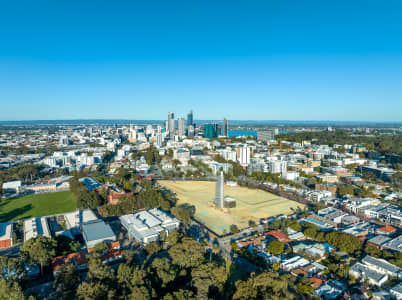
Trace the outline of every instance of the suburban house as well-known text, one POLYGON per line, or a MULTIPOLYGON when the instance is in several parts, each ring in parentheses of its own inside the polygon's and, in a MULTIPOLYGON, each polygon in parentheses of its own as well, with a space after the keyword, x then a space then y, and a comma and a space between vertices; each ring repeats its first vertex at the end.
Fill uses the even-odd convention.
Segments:
POLYGON ((84 252, 75 252, 69 254, 65 256, 59 256, 54 258, 52 262, 52 268, 54 277, 55 276, 60 272, 59 269, 61 265, 66 264, 72 264, 80 271, 86 270, 88 267, 88 261, 86 257, 84 252))

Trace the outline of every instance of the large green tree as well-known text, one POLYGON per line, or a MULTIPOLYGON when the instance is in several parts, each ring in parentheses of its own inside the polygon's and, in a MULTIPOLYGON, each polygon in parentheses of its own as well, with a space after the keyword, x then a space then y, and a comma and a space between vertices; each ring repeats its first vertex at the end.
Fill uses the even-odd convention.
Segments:
POLYGON ((161 258, 155 258, 152 263, 151 268, 152 266, 152 270, 160 281, 159 283, 161 287, 165 287, 171 282, 175 280, 178 273, 178 270, 176 266, 172 264, 170 259, 165 257, 161 258))
POLYGON ((325 235, 325 237, 326 241, 330 244, 342 251, 352 254, 356 251, 361 250, 362 246, 362 243, 359 238, 356 237, 352 235, 342 232, 330 232, 325 235))
POLYGON ((180 266, 180 267, 185 268, 195 267, 201 264, 204 258, 204 254, 205 252, 203 246, 199 243, 193 239, 188 237, 184 237, 181 242, 171 247, 168 251, 173 263, 180 266))
POLYGON ((91 300, 96 300, 113 299, 108 297, 109 290, 107 285, 103 283, 99 282, 89 282, 83 281, 79 286, 76 294, 78 298, 78 299, 91 300))
POLYGON ((64 264, 59 267, 58 272, 58 273, 55 278, 53 285, 58 291, 59 289, 61 293, 66 296, 71 295, 80 281, 80 276, 78 271, 74 265, 70 264, 64 264))
POLYGON ((41 267, 41 272, 43 271, 43 267, 49 265, 56 254, 55 249, 57 245, 56 241, 50 238, 46 237, 42 235, 36 237, 29 240, 24 243, 20 249, 21 253, 27 258, 31 261, 39 263, 41 267))
POLYGON ((197 297, 203 299, 213 298, 217 299, 222 297, 219 296, 223 289, 223 286, 227 279, 227 274, 224 266, 219 266, 214 263, 209 263, 205 264, 202 264, 192 269, 191 274, 194 287, 196 287, 197 291, 197 297))
POLYGON ((284 248, 284 244, 281 242, 277 240, 273 240, 268 244, 267 249, 270 253, 274 255, 278 255, 282 253, 283 253, 284 248))
POLYGON ((18 283, 14 281, 8 281, 3 278, 0 278, 0 299, 5 300, 25 300, 24 295, 22 290, 18 283))
POLYGON ((289 277, 285 276, 280 276, 276 273, 268 272, 267 271, 255 276, 253 276, 244 281, 237 281, 235 285, 236 285, 236 290, 233 296, 234 300, 270 299, 295 299, 296 295, 292 291, 290 287, 291 282, 289 277))

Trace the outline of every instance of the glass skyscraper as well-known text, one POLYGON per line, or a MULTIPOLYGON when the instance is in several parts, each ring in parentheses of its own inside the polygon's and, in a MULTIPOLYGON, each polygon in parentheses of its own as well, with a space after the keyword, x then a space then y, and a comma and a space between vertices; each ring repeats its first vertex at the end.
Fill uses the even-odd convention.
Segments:
POLYGON ((192 110, 188 113, 187 118, 187 126, 192 126, 193 124, 193 112, 192 110))
POLYGON ((225 117, 223 121, 222 131, 222 135, 224 136, 228 136, 228 121, 225 117))
POLYGON ((218 136, 218 124, 214 123, 209 123, 211 124, 205 124, 204 127, 204 137, 209 139, 213 138, 217 138, 218 136))

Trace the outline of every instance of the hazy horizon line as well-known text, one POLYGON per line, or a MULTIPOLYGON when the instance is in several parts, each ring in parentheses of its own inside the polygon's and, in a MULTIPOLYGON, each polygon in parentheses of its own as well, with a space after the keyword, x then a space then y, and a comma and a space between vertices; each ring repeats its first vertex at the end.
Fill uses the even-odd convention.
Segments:
MULTIPOLYGON (((229 119, 227 118, 229 122, 287 122, 298 123, 296 122, 305 123, 323 123, 327 122, 332 123, 362 123, 373 124, 377 123, 384 124, 402 124, 402 120, 400 121, 376 121, 354 120, 313 120, 305 119, 301 120, 281 119, 229 119)), ((94 121, 115 121, 138 122, 144 121, 151 122, 163 122, 168 119, 140 119, 118 118, 69 118, 67 119, 29 119, 7 120, 0 120, 0 123, 11 123, 16 122, 20 123, 29 122, 63 122, 94 121)), ((198 119, 193 121, 196 123, 207 122, 223 121, 223 119, 198 119)))

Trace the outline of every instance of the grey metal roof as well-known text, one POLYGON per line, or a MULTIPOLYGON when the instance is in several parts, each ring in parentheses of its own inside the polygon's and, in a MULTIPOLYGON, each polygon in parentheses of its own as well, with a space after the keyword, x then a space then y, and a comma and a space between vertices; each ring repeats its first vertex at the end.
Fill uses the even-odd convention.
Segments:
POLYGON ((87 241, 92 241, 101 239, 114 238, 115 238, 115 235, 113 231, 110 226, 106 224, 103 220, 96 220, 94 221, 88 222, 83 224, 82 227, 83 233, 87 241))
POLYGON ((402 250, 402 235, 394 239, 389 241, 385 246, 385 248, 386 248, 397 251, 401 252, 402 250))
POLYGON ((373 280, 377 282, 381 281, 385 276, 388 276, 377 272, 358 262, 352 266, 350 270, 361 274, 361 276, 366 277, 373 280))
POLYGON ((367 241, 369 242, 377 245, 379 245, 381 246, 391 240, 390 238, 385 236, 379 235, 367 241))
POLYGON ((398 267, 384 260, 375 258, 368 255, 367 255, 362 259, 362 263, 366 264, 370 264, 376 266, 385 270, 389 272, 395 273, 399 273, 401 269, 401 268, 398 267))
POLYGON ((133 214, 125 215, 120 217, 121 224, 125 227, 130 234, 140 241, 144 241, 145 238, 149 238, 153 236, 159 236, 159 233, 167 228, 169 230, 175 228, 179 225, 179 221, 175 218, 163 211, 155 208, 148 211, 144 211, 133 214))
POLYGON ((85 177, 78 180, 85 185, 89 192, 96 189, 102 187, 102 184, 97 180, 91 177, 85 177))
POLYGON ((399 284, 395 286, 392 288, 391 287, 391 292, 393 291, 399 294, 402 294, 402 283, 399 283, 399 284))

